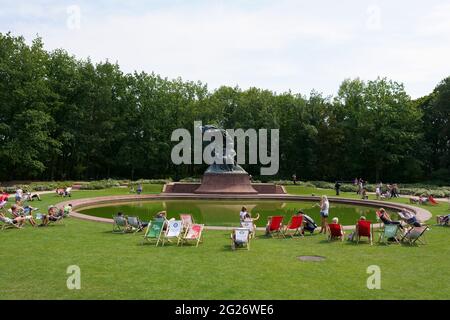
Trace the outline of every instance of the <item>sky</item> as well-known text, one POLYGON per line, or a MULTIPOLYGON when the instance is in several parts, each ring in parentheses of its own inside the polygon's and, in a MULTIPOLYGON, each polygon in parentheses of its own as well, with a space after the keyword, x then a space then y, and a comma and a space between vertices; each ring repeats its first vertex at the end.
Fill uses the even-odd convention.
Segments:
POLYGON ((306 1, 296 0, 224 0, 220 1, 180 0, 126 0, 71 1, 61 0, 0 0, 0 32, 24 36, 28 43, 38 35, 43 38, 47 50, 62 48, 79 58, 85 59, 89 57, 96 62, 105 61, 118 62, 124 72, 154 72, 164 77, 203 82, 212 90, 223 85, 238 86, 242 88, 257 87, 280 93, 290 91, 307 95, 314 89, 326 95, 335 95, 342 80, 349 78, 368 80, 385 77, 404 84, 407 91, 414 99, 430 93, 439 82, 450 75, 450 1, 398 0, 394 1, 374 0, 306 1))

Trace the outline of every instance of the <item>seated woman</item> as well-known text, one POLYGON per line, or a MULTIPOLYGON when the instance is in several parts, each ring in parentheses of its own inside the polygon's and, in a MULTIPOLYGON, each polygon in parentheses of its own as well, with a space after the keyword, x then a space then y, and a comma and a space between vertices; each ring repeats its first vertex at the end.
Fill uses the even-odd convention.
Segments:
POLYGON ((450 221, 450 214, 449 214, 445 216, 441 216, 440 219, 440 224, 442 225, 446 225, 446 224, 448 225, 450 221))
POLYGON ((241 211, 240 212, 240 222, 243 222, 245 218, 248 213, 248 211, 246 207, 242 207, 241 211))
POLYGON ((400 221, 393 221, 390 216, 383 207, 378 212, 379 217, 382 222, 386 225, 398 225, 399 227, 399 228, 403 229, 403 227, 400 221))
POLYGON ((60 220, 63 219, 64 214, 62 210, 57 210, 59 209, 55 206, 49 206, 48 211, 48 213, 44 215, 42 215, 42 224, 39 226, 46 226, 50 223, 48 222, 55 222, 60 220))
POLYGON ((245 227, 249 225, 251 222, 252 227, 250 230, 251 235, 252 237, 255 235, 256 229, 255 221, 259 220, 260 216, 258 213, 256 218, 252 218, 250 213, 248 213, 244 216, 244 220, 242 221, 241 222, 241 227, 245 227))
POLYGON ((409 211, 405 209, 401 210, 403 211, 398 212, 399 217, 403 220, 409 225, 416 227, 421 227, 421 223, 419 222, 414 214, 409 211))
POLYGON ((419 204, 424 205, 422 204, 427 204, 429 202, 429 198, 425 195, 423 194, 419 196, 419 204))
POLYGON ((176 218, 171 218, 169 221, 167 218, 167 212, 165 211, 160 211, 162 212, 159 212, 155 215, 155 219, 163 219, 165 223, 164 224, 163 230, 165 231, 167 230, 168 222, 170 221, 174 221, 175 219, 176 218))
POLYGON ((244 222, 253 222, 259 220, 260 216, 258 213, 256 218, 252 218, 250 213, 247 213, 244 217, 243 223, 244 222))
POLYGON ((20 228, 25 224, 26 220, 26 218, 24 217, 16 217, 13 219, 10 218, 5 216, 4 214, 0 212, 0 221, 7 224, 14 225, 15 225, 20 228))
POLYGON ((344 240, 345 234, 342 225, 339 224, 339 219, 336 217, 332 219, 332 223, 328 225, 329 229, 329 240, 330 240, 334 238, 339 238, 343 240, 344 240))

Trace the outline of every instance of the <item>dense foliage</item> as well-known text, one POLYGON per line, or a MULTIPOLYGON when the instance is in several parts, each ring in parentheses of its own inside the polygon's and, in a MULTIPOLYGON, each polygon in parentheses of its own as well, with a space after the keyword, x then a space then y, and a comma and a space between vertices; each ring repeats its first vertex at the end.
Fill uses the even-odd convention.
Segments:
MULTIPOLYGON (((38 37, 29 46, 22 37, 15 37, 10 34, 0 34, 0 180, 34 179, 49 180, 123 178, 135 180, 139 178, 181 178, 200 175, 206 166, 174 166, 170 159, 171 149, 176 144, 170 141, 172 131, 177 128, 193 129, 193 121, 199 120, 229 128, 280 128, 280 171, 278 176, 265 179, 289 178, 295 172, 300 179, 319 180, 350 180, 358 175, 372 181, 406 181, 431 180, 450 181, 450 78, 444 79, 429 96, 413 102, 401 84, 382 78, 366 82, 356 79, 343 82, 336 97, 326 97, 315 91, 308 96, 288 92, 279 94, 255 88, 246 89, 222 87, 212 92, 202 83, 166 79, 154 74, 140 73, 124 74, 116 63, 104 62, 95 64, 89 60, 79 60, 62 50, 47 52, 38 37)), ((260 167, 252 165, 245 168, 256 177, 260 167)))

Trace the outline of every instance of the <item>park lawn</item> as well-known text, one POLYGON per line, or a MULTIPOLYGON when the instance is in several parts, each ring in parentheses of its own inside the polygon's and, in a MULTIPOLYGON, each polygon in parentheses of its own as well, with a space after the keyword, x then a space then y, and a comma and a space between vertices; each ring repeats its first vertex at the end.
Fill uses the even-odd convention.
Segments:
MULTIPOLYGON (((0 254, 0 299, 272 299, 450 299, 450 287, 447 282, 450 277, 449 239, 450 228, 434 226, 427 234, 428 244, 415 247, 400 245, 356 245, 346 242, 327 242, 324 235, 307 236, 300 239, 272 239, 259 235, 251 244, 251 250, 231 252, 228 232, 206 230, 203 243, 198 248, 169 246, 163 248, 150 245, 141 246, 142 234, 111 234, 111 225, 84 221, 68 218, 64 224, 43 228, 0 231, 0 240, 2 247, 0 254), (381 267, 381 290, 367 290, 367 268, 370 264, 381 267), (81 268, 81 290, 68 290, 66 268, 74 264, 81 268), (301 262, 296 258, 301 255, 319 255, 328 258, 322 262, 301 262)), ((115 189, 92 191, 74 191, 73 198, 91 197, 129 193, 129 189, 115 189)), ((289 192, 295 194, 323 194, 334 190, 305 190, 300 187, 288 187, 289 192)), ((43 195, 43 201, 32 205, 43 208, 62 200, 54 195, 43 195)), ((434 215, 449 212, 447 203, 434 207, 427 207, 434 215)), ((143 189, 146 193, 159 192, 161 185, 143 189)), ((393 200, 406 203, 408 199, 397 199, 393 200)), ((342 196, 357 197, 353 193, 342 196)))

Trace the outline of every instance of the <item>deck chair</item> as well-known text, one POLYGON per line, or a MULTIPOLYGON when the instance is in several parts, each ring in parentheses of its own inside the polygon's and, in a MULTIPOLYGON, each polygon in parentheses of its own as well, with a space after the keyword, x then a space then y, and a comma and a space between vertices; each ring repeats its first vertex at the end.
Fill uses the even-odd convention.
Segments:
POLYGON ((443 215, 439 215, 437 216, 436 217, 436 221, 438 225, 443 226, 449 226, 450 224, 450 220, 446 220, 445 217, 448 215, 442 216, 443 215))
POLYGON ((153 220, 148 226, 144 235, 143 242, 142 240, 142 245, 143 245, 145 241, 152 242, 152 241, 156 241, 156 246, 158 246, 159 242, 162 241, 162 236, 165 223, 165 221, 159 221, 153 220))
POLYGON ((282 228, 283 216, 274 216, 268 218, 268 226, 266 230, 266 234, 269 235, 271 235, 273 238, 274 234, 275 234, 279 236, 282 230, 282 228))
POLYGON ((231 247, 233 251, 237 249, 238 248, 245 248, 250 251, 250 230, 247 228, 236 228, 238 229, 234 229, 232 234, 231 235, 231 247))
POLYGON ((180 218, 183 224, 183 227, 187 230, 191 225, 195 224, 195 222, 192 216, 193 215, 187 214, 180 214, 180 218))
POLYGON ((182 245, 191 241, 195 243, 196 243, 196 247, 198 247, 198 245, 202 240, 202 232, 204 228, 204 225, 196 224, 192 224, 187 230, 185 234, 181 239, 181 245, 182 245))
POLYGON ((429 202, 433 205, 439 205, 439 203, 435 200, 433 196, 429 195, 431 196, 428 196, 428 198, 429 202))
POLYGON ((388 244, 388 240, 393 238, 396 243, 399 243, 398 235, 399 229, 399 225, 395 224, 386 224, 388 225, 384 225, 384 226, 381 230, 378 242, 380 243, 383 242, 384 244, 388 244))
POLYGON ((371 246, 373 243, 373 229, 372 225, 370 221, 363 220, 359 220, 357 224, 355 232, 355 240, 358 245, 361 237, 367 237, 369 240, 371 246))
POLYGON ((181 220, 171 220, 173 221, 169 221, 168 225, 167 230, 163 235, 162 245, 163 247, 166 241, 171 242, 171 238, 177 241, 177 245, 179 245, 181 239, 183 227, 183 224, 181 220))
POLYGON ((13 229, 22 229, 22 227, 18 225, 11 222, 7 222, 2 220, 0 220, 0 230, 13 229))
POLYGON ((139 217, 128 217, 127 220, 127 224, 128 228, 125 230, 131 232, 134 230, 134 234, 135 233, 142 231, 144 228, 141 221, 139 217))
POLYGON ((256 234, 256 227, 253 221, 244 221, 242 222, 241 223, 241 228, 245 228, 249 230, 250 232, 250 238, 254 238, 256 234))
POLYGON ((281 233, 283 237, 286 237, 286 235, 293 237, 296 235, 303 236, 302 232, 303 226, 303 216, 301 215, 295 215, 294 217, 293 215, 289 223, 282 229, 282 233, 281 233))
POLYGON ((113 228, 112 232, 115 233, 123 233, 127 232, 130 228, 127 220, 124 216, 113 216, 113 220, 114 220, 113 224, 113 228))
POLYGON ((342 225, 338 224, 330 223, 332 224, 328 224, 328 240, 329 242, 334 239, 338 239, 342 241, 344 241, 345 235, 345 233, 342 227, 342 225))
POLYGON ((426 244, 424 233, 430 228, 427 226, 422 226, 420 227, 414 227, 408 230, 401 240, 403 242, 410 244, 410 245, 419 243, 424 244, 426 244), (420 239, 423 238, 423 241, 420 239))

